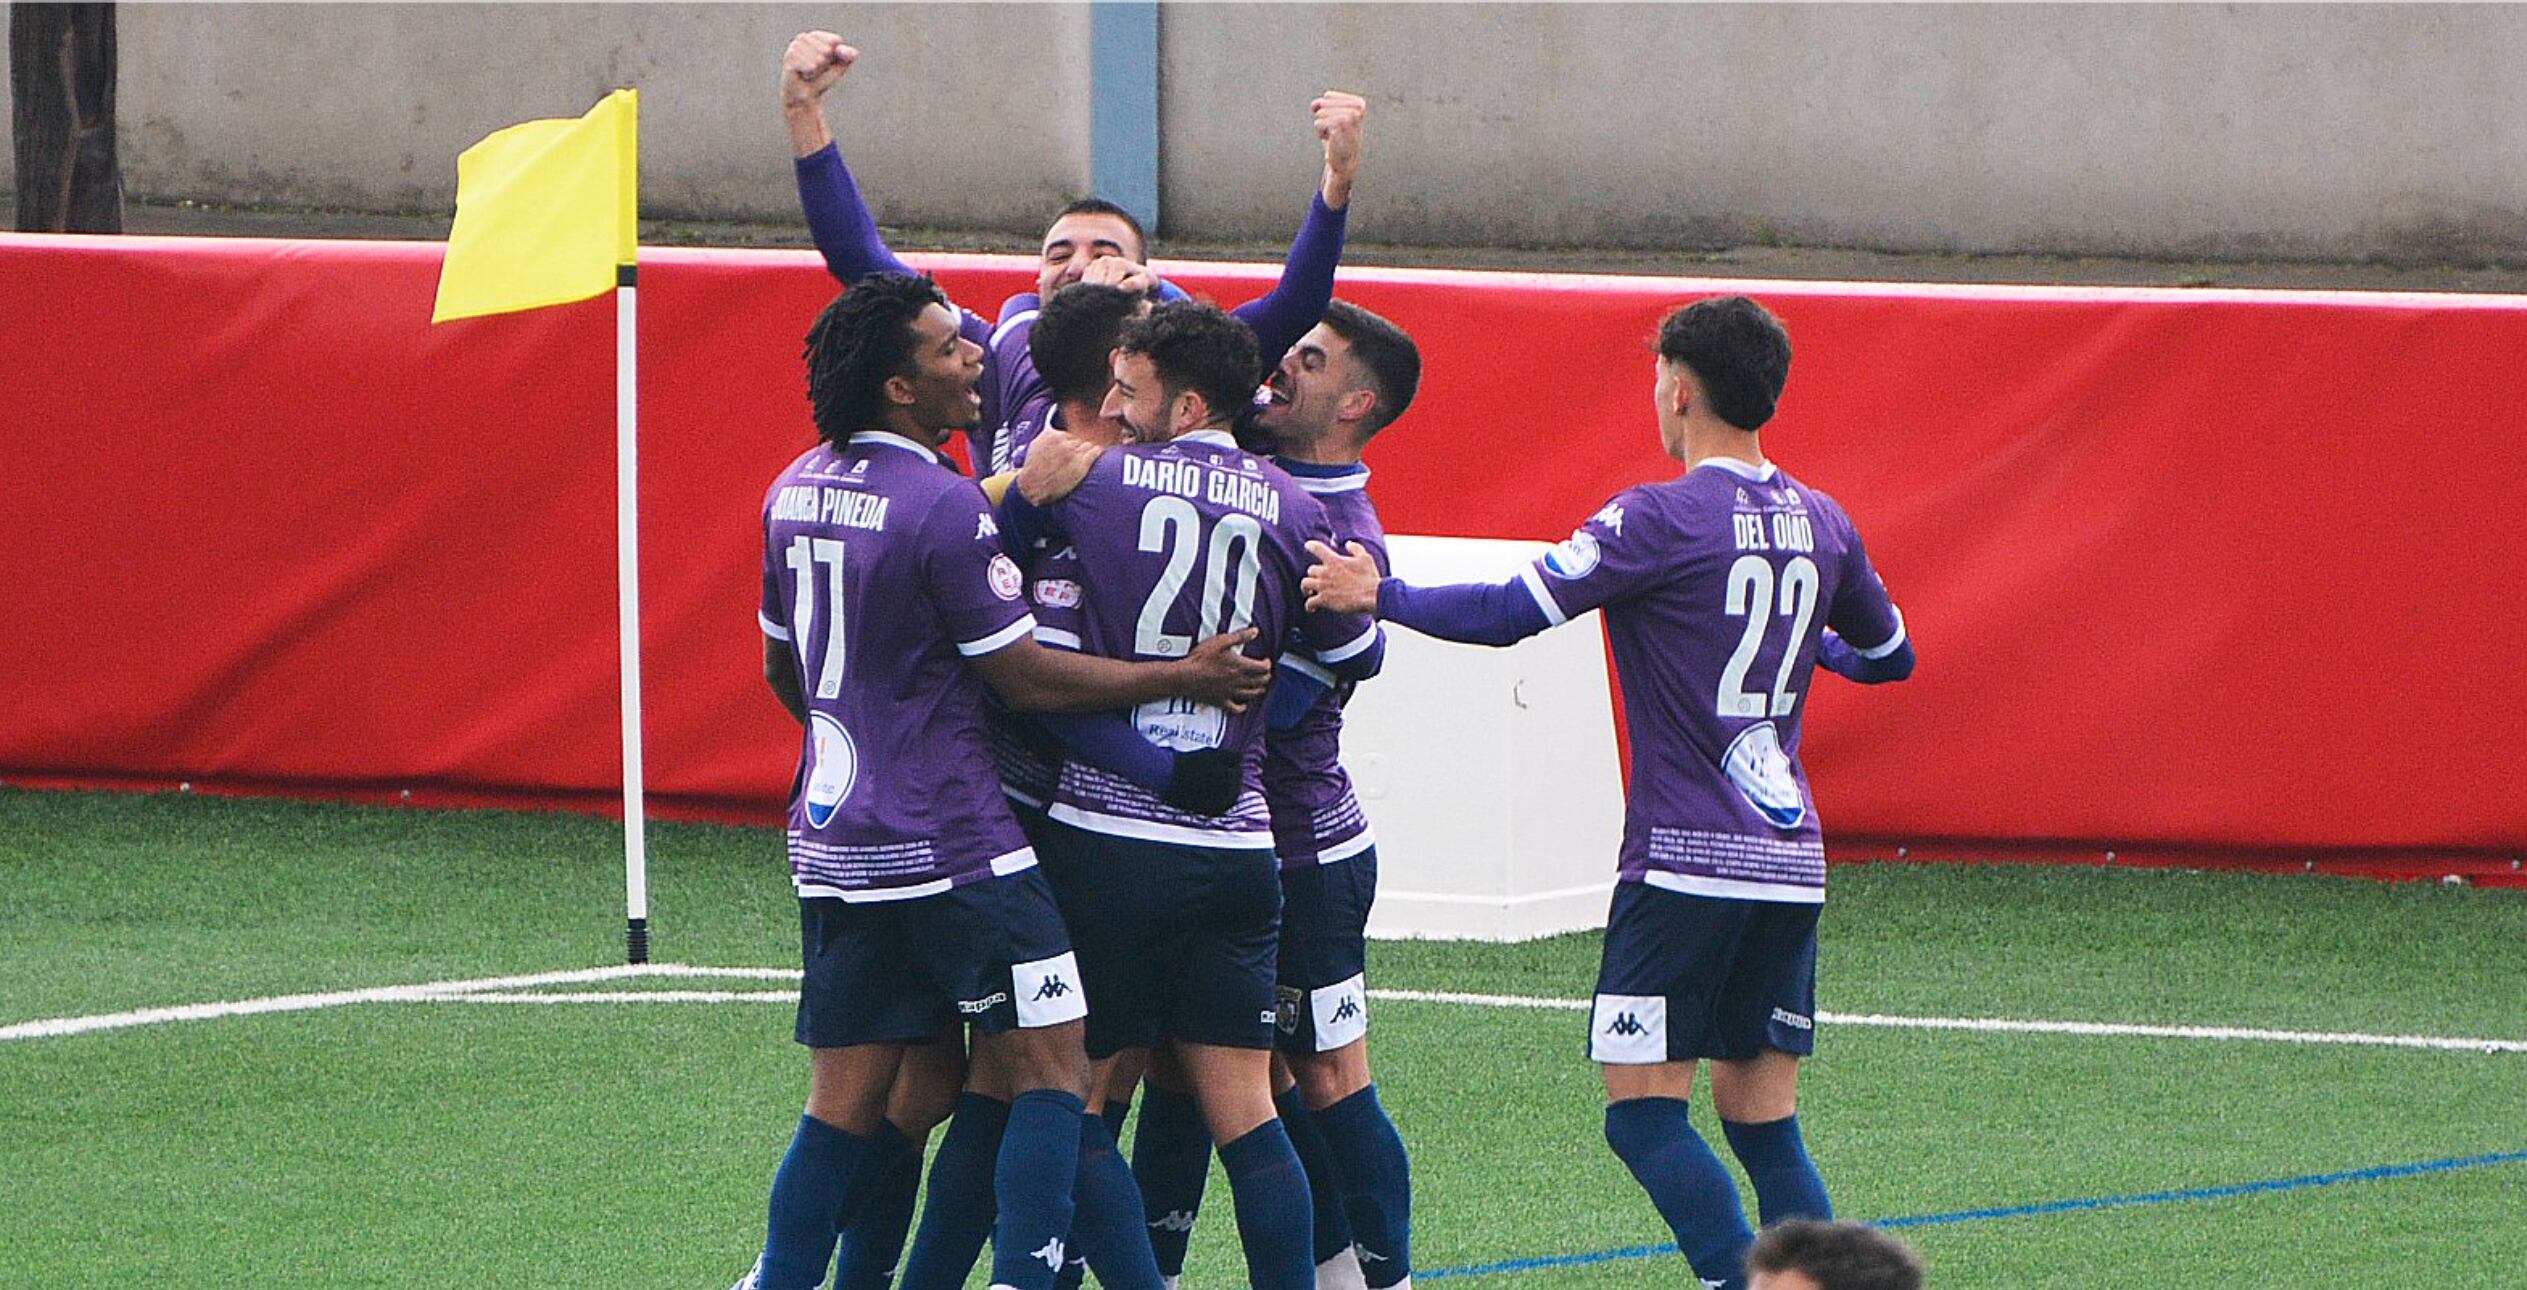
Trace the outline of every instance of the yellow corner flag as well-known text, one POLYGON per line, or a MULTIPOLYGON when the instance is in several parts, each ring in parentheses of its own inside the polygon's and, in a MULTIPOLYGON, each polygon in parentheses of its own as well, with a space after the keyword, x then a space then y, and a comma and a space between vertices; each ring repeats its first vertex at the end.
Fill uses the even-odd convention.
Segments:
POLYGON ((459 155, 456 211, 436 295, 433 323, 573 302, 600 295, 617 284, 617 267, 635 264, 637 224, 637 91, 626 89, 613 92, 582 118, 531 121, 494 132, 459 155))

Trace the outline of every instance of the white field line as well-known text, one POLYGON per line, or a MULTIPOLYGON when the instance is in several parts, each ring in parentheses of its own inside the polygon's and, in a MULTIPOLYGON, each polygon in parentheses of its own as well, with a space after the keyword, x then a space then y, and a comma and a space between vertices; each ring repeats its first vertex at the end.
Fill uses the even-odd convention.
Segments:
MULTIPOLYGON (((109 1029, 380 1002, 485 1003, 516 1004, 794 1002, 794 993, 779 991, 658 991, 542 992, 541 987, 644 978, 718 979, 796 982, 801 974, 795 969, 722 968, 675 964, 644 964, 282 996, 0 1025, 0 1040, 59 1037, 109 1029)), ((2509 1053, 2527 1052, 2527 1041, 2438 1036, 1986 1018, 1944 1018, 1820 1012, 1817 1020, 1835 1025, 1988 1032, 2253 1041, 2509 1053)), ((1587 1012, 1590 1000, 1483 994, 1377 989, 1368 992, 1377 1001, 1587 1012)))

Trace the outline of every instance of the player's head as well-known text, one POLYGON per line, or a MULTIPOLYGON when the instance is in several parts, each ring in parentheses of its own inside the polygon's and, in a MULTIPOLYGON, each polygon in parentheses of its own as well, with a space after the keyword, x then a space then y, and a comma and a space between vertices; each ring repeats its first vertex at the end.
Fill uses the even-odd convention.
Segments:
POLYGON ((1422 365, 1413 338, 1393 323, 1348 301, 1330 301, 1322 321, 1295 344, 1268 379, 1269 398, 1256 419, 1283 451, 1319 444, 1330 434, 1343 434, 1341 447, 1354 452, 1409 407, 1417 391, 1422 365))
POLYGON ((1924 1283, 1924 1268, 1919 1256, 1894 1235, 1862 1223, 1795 1219, 1775 1223, 1765 1229, 1746 1256, 1751 1290, 1919 1290, 1924 1283))
POLYGON ((964 338, 942 292, 930 278, 877 273, 858 280, 822 312, 808 334, 805 351, 811 405, 820 436, 838 448, 859 430, 890 430, 936 445, 954 430, 972 427, 980 411, 981 348, 964 338))
POLYGON ((1111 255, 1121 255, 1139 264, 1147 262, 1147 238, 1138 220, 1120 205, 1090 196, 1072 202, 1060 212, 1045 233, 1042 244, 1037 291, 1040 298, 1047 303, 1062 289, 1077 281, 1091 261, 1111 255))
POLYGON ((1125 323, 1118 337, 1112 367, 1114 384, 1103 406, 1104 415, 1123 421, 1132 442, 1163 442, 1198 428, 1228 428, 1253 398, 1258 384, 1259 350, 1248 325, 1210 304, 1187 300, 1163 304, 1125 323))
POLYGON ((1663 430, 1670 432, 1670 453, 1677 451, 1684 421, 1707 416, 1731 429, 1753 433, 1771 419, 1785 384, 1791 358, 1791 344, 1781 321, 1759 304, 1743 295, 1703 299, 1671 312, 1661 323, 1656 343, 1660 371, 1658 400, 1663 430))
MULTIPOLYGON (((1149 309, 1145 298, 1110 285, 1083 283, 1064 290, 1045 302, 1029 334, 1030 355, 1053 397, 1063 404, 1102 410, 1112 379, 1112 356, 1125 323, 1149 309)), ((1108 432, 1119 438, 1123 427, 1100 416, 1098 426, 1075 424, 1076 417, 1065 417, 1065 430, 1102 439, 1108 432)))

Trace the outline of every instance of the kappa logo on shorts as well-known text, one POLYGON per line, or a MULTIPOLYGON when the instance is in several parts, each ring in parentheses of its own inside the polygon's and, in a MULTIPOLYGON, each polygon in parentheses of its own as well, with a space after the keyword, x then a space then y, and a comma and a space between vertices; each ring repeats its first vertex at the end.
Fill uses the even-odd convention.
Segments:
POLYGON ((1045 1246, 1033 1252, 1031 1257, 1045 1261, 1048 1267, 1057 1271, 1063 1263, 1065 1250, 1063 1241, 1059 1237, 1049 1239, 1045 1246))
POLYGON ((1663 996, 1598 994, 1593 1003, 1590 1060, 1612 1064, 1651 1064, 1668 1060, 1668 1002, 1663 996))
POLYGON ((1042 1002, 1047 1000, 1058 999, 1073 993, 1072 988, 1057 975, 1048 975, 1031 997, 1030 1002, 1042 1002))
POLYGON ((995 1007, 1008 1002, 1011 997, 1005 992, 995 992, 979 999, 971 1000, 961 1000, 956 1003, 957 1012, 968 1015, 981 1015, 988 1012, 995 1007))
POLYGON ((1075 956, 1067 951, 1049 958, 1016 964, 1011 967, 1011 992, 1016 1001, 1017 1020, 1020 1028, 1034 1028, 1077 1021, 1086 1015, 1084 987, 1071 981, 1078 971, 1075 956))
POLYGON ((1641 1023, 1635 1014, 1628 1012, 1617 1014, 1613 1022, 1606 1027, 1603 1033, 1619 1037, 1628 1038, 1638 1037, 1648 1033, 1648 1028, 1641 1023))
POLYGON ((1184 1210, 1174 1210, 1154 1219, 1149 1220, 1147 1226, 1153 1230, 1161 1230, 1179 1234, 1190 1234, 1195 1224, 1195 1216, 1193 1212, 1184 1210))
POLYGON ((1345 996, 1334 1012, 1331 1020, 1337 1023, 1353 1019, 1363 1014, 1362 1010, 1356 997, 1345 996))

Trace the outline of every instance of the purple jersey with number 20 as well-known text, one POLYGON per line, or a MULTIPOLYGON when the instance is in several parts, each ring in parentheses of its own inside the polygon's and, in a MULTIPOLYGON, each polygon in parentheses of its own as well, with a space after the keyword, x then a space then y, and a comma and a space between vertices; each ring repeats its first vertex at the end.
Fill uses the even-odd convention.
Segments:
POLYGON ((791 646, 809 714, 787 827, 794 882, 800 894, 857 901, 911 898, 1030 867, 1036 860, 1002 799, 982 725, 983 683, 965 660, 1006 647, 1034 629, 1016 565, 1003 553, 991 512, 980 489, 911 439, 864 431, 839 452, 823 444, 796 459, 769 488, 764 509, 765 556, 760 622, 764 633, 791 646))
POLYGON ((1841 506, 1775 468, 1714 458, 1670 481, 1637 486, 1620 494, 1519 576, 1553 625, 1602 607, 1628 719, 1631 769, 1619 878, 1694 894, 1787 902, 1821 902, 1825 876, 1820 827, 1798 751, 1806 698, 1821 630, 1828 625, 1855 644, 1893 649, 1902 623, 1841 506))
MULTIPOLYGON (((1130 660, 1178 658, 1208 636, 1252 625, 1261 632, 1249 653, 1274 653, 1293 630, 1330 666, 1361 658, 1381 642, 1371 617, 1304 611, 1297 583, 1311 560, 1304 543, 1333 537, 1324 508, 1283 471, 1218 431, 1196 431, 1164 444, 1128 444, 1105 451, 1078 490, 1048 510, 1048 521, 1077 548, 1083 646, 1091 654, 1130 660)), ((1187 845, 1267 850, 1273 845, 1270 822, 1260 790, 1261 739, 1266 714, 1260 702, 1241 713, 1176 699, 1143 705, 1132 714, 1145 739, 1181 751, 1220 746, 1246 750, 1246 791, 1228 816, 1204 817, 1173 810, 1133 784, 1073 760, 1064 767, 1051 815, 1087 830, 1187 845)))

